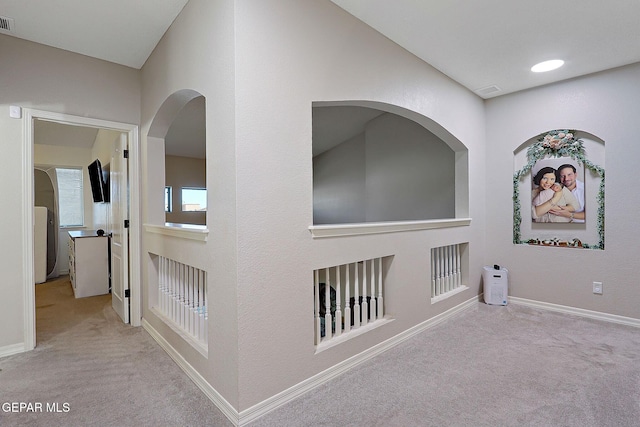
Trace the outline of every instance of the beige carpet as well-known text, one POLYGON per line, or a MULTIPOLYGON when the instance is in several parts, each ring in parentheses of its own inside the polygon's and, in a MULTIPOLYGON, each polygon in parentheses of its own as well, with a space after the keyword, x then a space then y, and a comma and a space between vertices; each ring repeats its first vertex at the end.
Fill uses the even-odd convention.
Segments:
MULTIPOLYGON (((255 421, 250 427, 349 426, 410 427, 417 426, 546 426, 613 427, 640 426, 640 329, 520 306, 490 306, 480 304, 422 333, 255 421)), ((61 413, 15 413, 0 411, 0 426, 228 426, 232 425, 197 388, 142 328, 133 328, 121 323, 111 308, 109 295, 75 300, 68 282, 59 281, 36 286, 38 347, 32 352, 0 359, 0 404, 15 402, 57 404, 61 413)))
POLYGON ((232 426, 222 414, 142 328, 134 328, 121 322, 111 305, 111 295, 74 299, 68 276, 36 286, 37 346, 34 351, 0 359, 0 406, 0 426, 232 426), (7 404, 31 403, 34 412, 15 413, 7 404))
POLYGON ((346 426, 411 427, 419 426, 518 427, 522 426, 623 427, 640 427, 640 329, 516 305, 490 306, 480 303, 473 308, 408 340, 294 401, 255 421, 250 427, 346 426))

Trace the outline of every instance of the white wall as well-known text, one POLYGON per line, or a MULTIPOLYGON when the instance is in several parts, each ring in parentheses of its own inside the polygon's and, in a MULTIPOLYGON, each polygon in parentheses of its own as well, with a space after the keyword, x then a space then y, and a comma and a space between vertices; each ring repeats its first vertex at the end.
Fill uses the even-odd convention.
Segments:
POLYGON ((239 410, 243 410, 318 373, 470 298, 478 292, 484 247, 484 110, 480 99, 328 1, 301 2, 290 0, 276 0, 267 2, 237 1, 236 112, 238 263, 239 344, 240 360, 239 410), (307 229, 313 222, 312 177, 312 102, 340 100, 376 101, 416 111, 440 124, 468 147, 470 158, 470 214, 473 219, 471 227, 314 240, 307 229), (396 320, 365 335, 316 354, 313 339, 313 269, 385 255, 395 255, 384 304, 396 320), (428 284, 429 270, 429 251, 431 247, 469 241, 471 289, 439 304, 430 305, 428 284))
MULTIPOLYGON (((156 114, 166 100, 174 93, 186 89, 196 91, 206 99, 206 143, 208 208, 206 224, 211 231, 207 243, 190 241, 148 233, 143 234, 142 250, 143 287, 153 286, 152 254, 164 256, 206 271, 209 296, 209 342, 212 346, 206 359, 169 328, 150 310, 154 303, 143 300, 143 317, 150 325, 161 333, 209 383, 234 407, 238 407, 238 354, 237 323, 238 319, 236 267, 235 134, 235 60, 234 55, 235 33, 235 2, 231 0, 190 0, 164 36, 142 69, 142 110, 141 141, 143 177, 143 222, 161 225, 165 223, 164 204, 164 135, 146 137, 156 114)), ((169 119, 165 124, 166 129, 172 124, 169 119)))
POLYGON ((366 145, 365 134, 362 133, 318 155, 313 158, 313 224, 329 224, 366 222, 366 164, 366 145))
POLYGON ((3 155, 0 159, 0 175, 2 199, 11 201, 16 208, 5 211, 0 229, 4 240, 11 243, 0 248, 0 269, 5 273, 5 279, 0 287, 0 324, 4 325, 0 330, 0 353, 5 348, 18 348, 24 341, 24 306, 23 295, 25 287, 25 272, 33 266, 25 264, 23 229, 26 215, 23 211, 24 199, 31 197, 30 192, 23 189, 20 183, 28 165, 23 165, 23 120, 9 118, 9 106, 14 105, 81 116, 138 124, 140 113, 140 98, 139 71, 0 34, 0 49, 3 59, 0 64, 0 85, 2 92, 0 103, 0 122, 3 155))
MULTIPOLYGON (((510 293, 514 296, 640 319, 640 288, 637 275, 640 265, 636 250, 640 235, 635 218, 640 205, 636 189, 640 184, 640 176, 636 171, 637 160, 640 156, 639 133, 640 63, 486 101, 487 121, 487 172, 486 176, 487 194, 487 248, 485 260, 487 264, 499 263, 510 270, 510 293), (604 141, 605 156, 601 155, 592 141, 587 143, 587 158, 600 164, 606 156, 604 167, 606 171, 605 207, 605 251, 536 247, 512 244, 512 177, 514 170, 514 153, 522 143, 543 132, 562 128, 576 129, 587 132, 604 141), (604 295, 593 295, 592 281, 603 281, 604 295)), ((587 212, 587 221, 594 222, 595 216, 587 212)))
POLYGON ((144 318, 238 411, 244 410, 360 352, 466 300, 478 293, 484 238, 484 124, 482 100, 327 1, 302 2, 283 0, 264 2, 190 0, 142 69, 142 149, 145 195, 143 220, 159 226, 164 218, 161 185, 164 172, 155 165, 164 157, 163 136, 156 125, 156 113, 172 94, 188 88, 207 98, 207 186, 209 193, 207 223, 210 234, 206 244, 146 233, 143 238, 143 284, 151 296, 154 278, 153 255, 165 256, 207 271, 209 295, 209 354, 206 360, 152 313, 153 301, 144 301, 144 318), (469 213, 474 217, 471 227, 314 241, 307 228, 313 223, 311 114, 313 101, 356 100, 376 101, 416 111, 444 128, 468 147, 471 152, 469 213), (394 254, 395 288, 388 289, 389 311, 397 320, 366 335, 314 356, 312 269, 362 259, 394 254), (471 289, 435 306, 430 306, 428 284, 430 247, 466 241, 470 242, 471 289))
POLYGON ((420 125, 405 118, 390 114, 384 114, 369 122, 366 131, 367 148, 366 153, 366 177, 367 221, 392 221, 455 218, 455 176, 454 151, 442 141, 420 125))

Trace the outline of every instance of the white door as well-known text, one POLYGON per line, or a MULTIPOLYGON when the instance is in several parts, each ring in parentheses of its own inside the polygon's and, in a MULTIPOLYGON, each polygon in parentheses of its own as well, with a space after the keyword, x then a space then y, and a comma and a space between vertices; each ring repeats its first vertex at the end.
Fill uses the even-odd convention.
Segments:
POLYGON ((111 272, 112 306, 125 323, 129 323, 129 296, 128 235, 128 163, 125 157, 127 148, 127 135, 123 133, 113 146, 110 171, 111 234, 111 272))

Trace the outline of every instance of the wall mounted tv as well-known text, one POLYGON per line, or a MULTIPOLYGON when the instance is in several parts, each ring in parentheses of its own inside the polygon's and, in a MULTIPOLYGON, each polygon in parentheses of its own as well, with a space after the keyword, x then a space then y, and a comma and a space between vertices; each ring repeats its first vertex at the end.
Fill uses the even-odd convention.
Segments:
POLYGON ((106 177, 99 159, 97 159, 88 166, 88 170, 93 199, 94 202, 109 202, 109 195, 108 174, 106 177))

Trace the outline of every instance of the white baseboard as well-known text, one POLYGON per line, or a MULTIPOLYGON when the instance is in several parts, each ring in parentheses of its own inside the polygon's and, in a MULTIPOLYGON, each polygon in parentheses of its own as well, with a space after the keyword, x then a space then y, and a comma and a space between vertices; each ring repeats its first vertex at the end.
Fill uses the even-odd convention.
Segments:
POLYGON ((421 332, 440 323, 461 312, 474 306, 478 303, 478 297, 475 296, 465 302, 444 312, 360 353, 329 368, 247 409, 240 412, 239 417, 239 426, 244 426, 283 405, 299 397, 309 391, 333 379, 355 367, 386 351, 421 332))
POLYGON ((142 318, 142 325, 178 365, 235 426, 245 426, 266 414, 339 376, 353 368, 392 348, 427 329, 436 325, 467 309, 475 306, 478 302, 478 296, 474 297, 457 306, 450 309, 358 354, 331 367, 243 411, 239 412, 234 408, 194 369, 146 320, 142 318))
POLYGON ((25 344, 24 343, 20 343, 18 344, 14 344, 2 347, 0 347, 0 358, 6 357, 27 351, 25 348, 25 344))
POLYGON ((538 301, 515 297, 509 297, 509 302, 512 303, 531 307, 541 309, 559 312, 599 320, 636 327, 640 327, 640 319, 633 318, 611 314, 578 308, 538 301))
POLYGON ((240 418, 238 411, 199 374, 152 325, 142 318, 142 326, 167 353, 197 386, 235 426, 239 426, 240 418))

